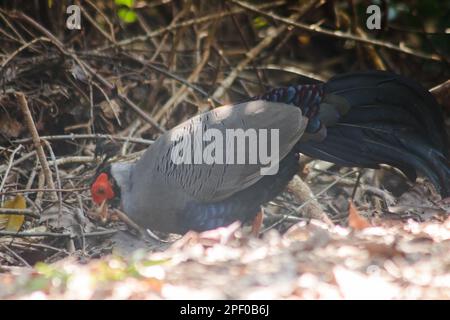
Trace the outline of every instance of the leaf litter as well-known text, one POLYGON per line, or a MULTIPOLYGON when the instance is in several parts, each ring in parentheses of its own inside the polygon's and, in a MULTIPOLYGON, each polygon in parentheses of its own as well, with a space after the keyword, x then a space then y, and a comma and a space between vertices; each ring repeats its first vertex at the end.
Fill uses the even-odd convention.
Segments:
POLYGON ((165 251, 149 253, 142 249, 127 257, 111 256, 82 265, 71 257, 50 265, 42 263, 36 265, 34 270, 17 270, 8 274, 0 275, 0 298, 47 299, 149 299, 179 299, 189 297, 193 299, 416 299, 450 299, 450 218, 442 223, 428 221, 421 224, 409 219, 406 223, 397 222, 387 226, 377 225, 358 230, 338 226, 330 227, 319 221, 301 222, 293 226, 282 236, 276 229, 268 232, 260 239, 246 236, 242 229, 234 231, 234 236, 227 243, 203 244, 199 241, 176 242, 165 251), (38 282, 41 286, 36 288, 38 282))

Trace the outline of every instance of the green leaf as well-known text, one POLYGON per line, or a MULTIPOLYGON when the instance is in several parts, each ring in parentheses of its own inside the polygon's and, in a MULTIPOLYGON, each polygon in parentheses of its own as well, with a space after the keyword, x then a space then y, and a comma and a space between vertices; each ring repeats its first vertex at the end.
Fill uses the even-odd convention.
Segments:
POLYGON ((126 8, 120 8, 118 11, 118 15, 123 22, 128 23, 133 23, 137 20, 137 16, 135 12, 133 10, 126 8))
POLYGON ((134 0, 115 0, 115 4, 119 6, 125 6, 129 8, 132 8, 134 4, 134 0))
POLYGON ((32 292, 43 290, 47 289, 51 284, 51 279, 43 277, 38 276, 38 277, 31 279, 26 285, 26 287, 27 291, 32 292))
POLYGON ((158 260, 147 260, 142 262, 142 265, 146 267, 159 265, 167 263, 171 259, 162 259, 158 260))
POLYGON ((261 16, 259 16, 253 19, 253 24, 256 29, 260 29, 264 27, 268 26, 268 22, 267 19, 261 16))

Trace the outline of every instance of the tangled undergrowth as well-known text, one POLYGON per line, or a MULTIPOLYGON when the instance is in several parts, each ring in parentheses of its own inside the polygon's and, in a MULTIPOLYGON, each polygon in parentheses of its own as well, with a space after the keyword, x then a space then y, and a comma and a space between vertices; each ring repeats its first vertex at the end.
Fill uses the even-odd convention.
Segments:
MULTIPOLYGON (((128 252, 130 247, 163 250, 169 245, 155 240, 140 242, 123 235, 125 225, 113 216, 106 219, 92 208, 88 187, 103 154, 115 154, 133 161, 162 132, 196 114, 222 104, 240 101, 274 86, 322 81, 337 73, 361 69, 388 69, 414 78, 433 91, 444 107, 448 106, 448 85, 438 86, 449 78, 449 49, 445 31, 445 15, 429 1, 429 11, 421 10, 422 1, 414 1, 406 10, 399 0, 392 3, 393 14, 384 16, 386 27, 375 32, 365 29, 363 3, 351 5, 345 1, 166 1, 75 1, 81 8, 82 30, 70 30, 65 27, 67 2, 63 1, 12 1, 0 8, 0 191, 3 207, 0 212, 0 269, 8 273, 0 278, 1 283, 15 283, 0 292, 0 297, 29 296, 85 298, 100 297, 182 297, 187 288, 180 287, 180 270, 209 268, 218 280, 199 292, 200 297, 236 298, 251 297, 349 297, 342 284, 347 279, 371 283, 374 274, 388 282, 390 297, 449 297, 448 224, 448 207, 423 180, 413 185, 389 166, 380 171, 343 168, 302 157, 302 168, 298 174, 311 188, 315 198, 304 205, 304 185, 292 184, 285 193, 267 206, 261 240, 241 238, 227 245, 216 245, 209 249, 195 243, 127 263, 120 258, 92 262, 86 266, 77 266, 73 261, 84 262, 116 252, 128 252), (328 223, 348 226, 349 198, 353 199, 359 215, 366 217, 377 227, 352 233, 339 227, 318 227, 305 221, 324 213, 328 223), (257 280, 250 278, 242 283, 249 291, 236 287, 236 292, 221 292, 218 288, 228 279, 221 273, 247 275, 264 269, 264 262, 273 267, 273 272, 257 280), (74 278, 87 284, 86 291, 75 292, 69 288, 74 278), (411 279, 421 269, 429 277, 418 284, 411 279), (106 279, 120 280, 120 287, 96 285, 106 279), (427 234, 412 232, 414 228, 439 230, 439 236, 427 234), (261 289, 269 283, 278 283, 281 287, 270 294, 261 289), (296 226, 300 230, 294 241, 285 231, 296 226), (105 270, 100 279, 93 279, 88 272, 100 269, 105 270), (223 271, 223 261, 234 261, 232 270, 223 271), (395 227, 382 229, 384 220, 395 221, 395 227), (68 267, 48 265, 62 260, 68 267), (376 273, 370 267, 377 254, 376 273), (362 249, 363 259, 353 256, 362 249), (245 258, 255 262, 244 267, 245 258), (274 279, 284 273, 285 279, 274 279), (28 269, 38 262, 36 269, 28 269)), ((201 286, 201 275, 193 272, 190 287, 201 286)))

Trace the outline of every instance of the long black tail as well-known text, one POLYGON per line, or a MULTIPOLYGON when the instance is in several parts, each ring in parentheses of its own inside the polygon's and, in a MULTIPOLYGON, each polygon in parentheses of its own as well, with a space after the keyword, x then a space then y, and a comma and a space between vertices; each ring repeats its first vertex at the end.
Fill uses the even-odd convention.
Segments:
POLYGON ((432 95, 417 83, 398 75, 386 72, 371 71, 341 75, 333 78, 322 86, 324 103, 320 105, 319 119, 326 128, 326 136, 322 141, 307 139, 298 144, 299 151, 312 157, 346 166, 377 168, 379 164, 387 164, 398 168, 414 182, 418 172, 426 176, 444 197, 450 196, 450 169, 448 159, 448 141, 441 109, 432 95), (328 108, 335 115, 339 109, 338 121, 327 121, 328 108))

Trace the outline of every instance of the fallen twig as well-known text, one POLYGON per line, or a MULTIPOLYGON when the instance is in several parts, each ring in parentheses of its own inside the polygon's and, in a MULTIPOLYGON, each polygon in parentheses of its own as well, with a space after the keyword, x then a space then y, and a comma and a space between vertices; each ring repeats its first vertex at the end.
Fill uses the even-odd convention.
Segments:
POLYGON ((0 191, 2 191, 6 182, 10 169, 12 168, 15 155, 22 147, 20 144, 14 151, 13 151, 10 157, 6 171, 4 176, 0 185, 0 191))
POLYGON ((35 211, 30 209, 22 209, 4 208, 0 208, 0 215, 4 214, 11 215, 22 215, 29 216, 35 218, 40 218, 40 215, 35 213, 35 211))
MULTIPOLYGON (((125 137, 113 135, 105 134, 69 134, 65 135, 60 135, 42 136, 39 138, 46 140, 71 140, 90 139, 99 140, 104 139, 108 139, 113 141, 116 140, 120 141, 136 143, 141 144, 150 145, 155 141, 146 139, 129 137, 125 137)), ((27 143, 32 142, 32 138, 24 138, 11 141, 14 143, 27 143)))
POLYGON ((5 244, 1 244, 3 248, 11 254, 18 260, 23 263, 26 267, 31 268, 31 265, 24 259, 18 254, 6 245, 5 244))
MULTIPOLYGON (((24 237, 60 237, 58 238, 65 237, 73 237, 73 234, 69 233, 64 233, 42 232, 25 232, 27 231, 22 232, 4 231, 0 231, 0 236, 24 237)), ((106 230, 102 231, 99 231, 87 233, 84 233, 84 236, 87 237, 101 236, 110 235, 117 233, 118 230, 106 230)))
MULTIPOLYGON (((178 91, 173 95, 170 98, 158 111, 155 116, 156 121, 162 121, 166 122, 163 116, 171 112, 172 107, 174 107, 187 96, 188 92, 188 88, 186 85, 182 85, 178 91)), ((202 57, 200 63, 196 67, 186 81, 193 82, 198 81, 199 76, 201 72, 207 63, 209 59, 210 55, 211 44, 213 37, 212 31, 206 40, 205 49, 202 57)))
MULTIPOLYGON (((21 163, 36 155, 36 151, 33 151, 26 154, 20 158, 16 160, 12 163, 12 167, 16 166, 21 163)), ((0 167, 0 173, 1 173, 7 170, 8 166, 9 165, 3 165, 1 166, 0 167)))
POLYGON ((430 89, 430 91, 435 97, 439 103, 445 107, 447 111, 450 110, 450 80, 445 81, 445 82, 438 85, 430 89))
POLYGON ((119 209, 115 209, 114 208, 113 213, 117 215, 121 221, 122 221, 131 228, 134 229, 142 236, 145 234, 144 230, 137 224, 128 217, 128 215, 120 210, 119 209))
MULTIPOLYGON (((88 64, 80 59, 73 51, 68 51, 65 47, 63 43, 57 38, 48 30, 46 28, 30 17, 22 12, 17 12, 17 14, 10 14, 24 20, 30 24, 48 37, 55 46, 65 55, 73 59, 80 67, 86 76, 90 76, 97 79, 105 86, 110 90, 114 90, 115 86, 112 84, 97 72, 88 64)), ((150 116, 133 102, 125 95, 121 93, 116 94, 120 100, 127 105, 136 113, 147 122, 157 129, 161 132, 165 132, 165 130, 150 116)))
MULTIPOLYGON (((32 137, 33 143, 37 153, 39 161, 43 170, 45 177, 47 185, 50 189, 55 189, 54 181, 53 180, 51 171, 48 163, 42 146, 40 142, 40 138, 36 128, 24 94, 21 92, 17 92, 16 94, 21 110, 24 115, 26 123, 32 137)), ((53 193, 54 197, 56 195, 53 193)))
MULTIPOLYGON (((48 149, 54 166, 57 184, 58 189, 62 189, 62 184, 60 178, 59 170, 58 165, 56 161, 56 158, 50 143, 45 140, 41 140, 44 142, 48 149)), ((59 217, 61 217, 62 213, 62 209, 63 203, 62 196, 61 192, 56 192, 58 199, 58 205, 59 217)))
POLYGON ((33 189, 29 188, 31 189, 14 190, 4 191, 0 192, 0 195, 5 195, 22 193, 24 194, 28 193, 47 192, 64 192, 69 193, 79 191, 84 191, 89 189, 89 187, 81 187, 79 188, 59 189, 37 189, 39 188, 33 189))
MULTIPOLYGON (((221 83, 220 85, 215 91, 212 96, 215 99, 220 99, 225 93, 228 88, 232 85, 235 80, 244 69, 248 65, 266 48, 272 44, 273 40, 282 34, 287 29, 287 25, 283 25, 275 29, 277 30, 271 33, 261 41, 247 53, 245 58, 239 62, 239 63, 231 72, 221 83)), ((294 20, 298 18, 301 14, 297 13, 289 17, 294 20)))

